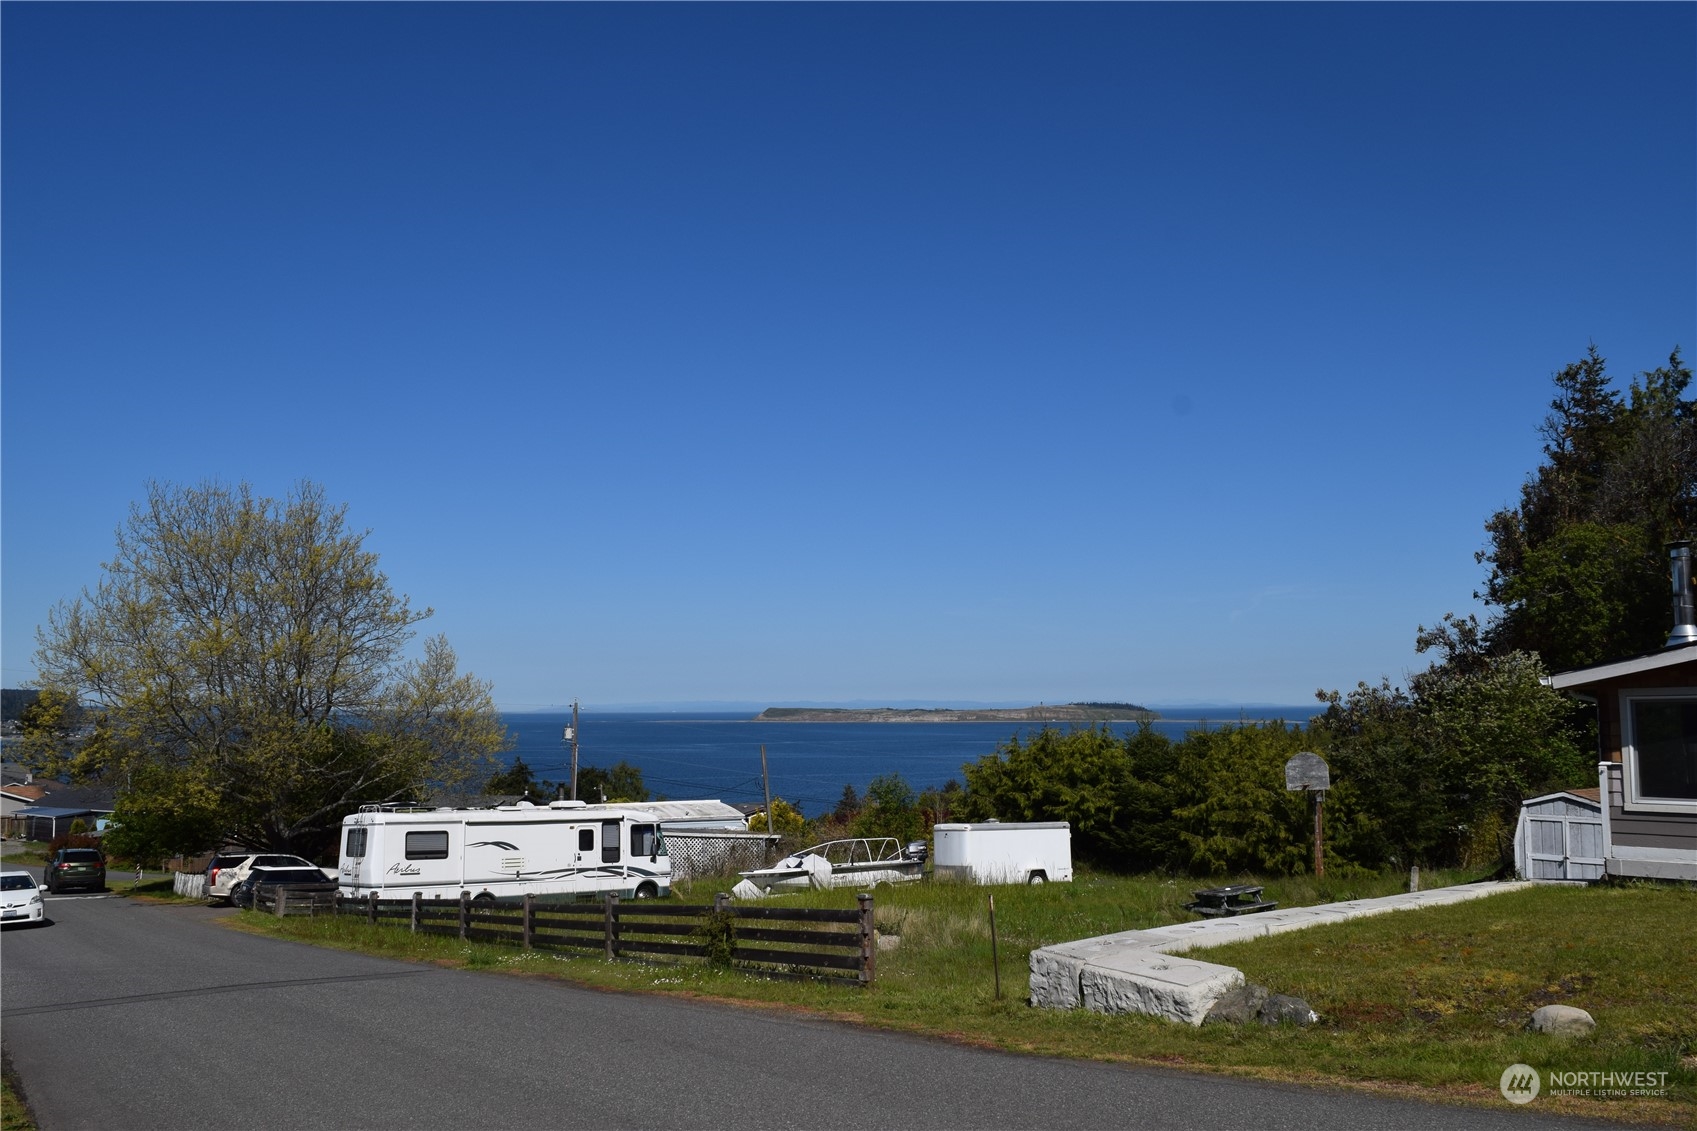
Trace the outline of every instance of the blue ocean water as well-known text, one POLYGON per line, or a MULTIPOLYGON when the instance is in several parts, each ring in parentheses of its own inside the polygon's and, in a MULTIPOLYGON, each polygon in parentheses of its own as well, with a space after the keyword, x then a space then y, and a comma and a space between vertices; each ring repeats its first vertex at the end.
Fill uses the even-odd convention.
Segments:
MULTIPOLYGON (((755 722, 747 713, 579 713, 579 764, 608 768, 621 760, 638 767, 651 794, 676 799, 717 799, 733 803, 762 801, 761 746, 765 747, 772 792, 813 817, 834 807, 847 784, 861 794, 875 777, 898 772, 915 789, 943 786, 948 780, 964 781, 962 765, 992 754, 1016 734, 1025 739, 1039 727, 1009 723, 803 723, 755 722)), ((570 713, 509 713, 503 718, 517 743, 509 758, 521 758, 541 778, 560 782, 570 779, 570 749, 562 739, 570 713)), ((1158 719, 1156 729, 1175 738, 1201 726, 1239 721, 1239 712, 1208 721, 1158 719)), ((1240 713, 1243 718, 1272 717, 1305 720, 1307 714, 1240 713)), ((1113 728, 1121 734, 1134 728, 1126 723, 1113 728)))

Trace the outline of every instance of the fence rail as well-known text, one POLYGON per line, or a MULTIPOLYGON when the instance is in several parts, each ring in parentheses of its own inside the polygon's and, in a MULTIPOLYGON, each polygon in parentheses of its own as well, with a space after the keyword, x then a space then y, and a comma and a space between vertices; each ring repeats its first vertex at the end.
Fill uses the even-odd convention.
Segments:
POLYGON ((339 893, 334 891, 294 889, 286 885, 259 885, 254 888, 253 906, 256 911, 268 911, 279 917, 291 915, 313 915, 335 912, 339 893))
MULTIPOLYGON (((456 901, 426 899, 416 891, 410 900, 359 899, 326 892, 330 912, 363 918, 371 924, 405 924, 412 932, 456 936, 462 939, 535 949, 599 951, 606 959, 706 958, 714 940, 721 954, 728 950, 732 966, 775 977, 823 978, 870 986, 875 978, 873 896, 860 894, 858 909, 737 907, 721 894, 711 906, 622 901, 612 893, 601 903, 550 903, 527 896, 520 900, 473 899, 467 891, 456 901), (713 939, 714 932, 725 932, 729 938, 713 939)), ((294 913, 299 894, 290 896, 287 913, 294 913)))

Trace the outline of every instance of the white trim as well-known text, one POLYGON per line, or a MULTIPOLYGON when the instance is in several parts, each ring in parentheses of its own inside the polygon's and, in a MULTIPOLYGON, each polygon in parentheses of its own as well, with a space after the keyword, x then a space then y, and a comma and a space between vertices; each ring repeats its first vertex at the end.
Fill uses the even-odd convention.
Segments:
POLYGON ((1612 796, 1611 791, 1611 771, 1615 763, 1604 761, 1597 764, 1599 778, 1603 842, 1603 852, 1605 860, 1605 875, 1608 870, 1607 861, 1615 855, 1610 817, 1612 796))
POLYGON ((1581 686, 1686 663, 1697 663, 1697 647, 1686 645, 1626 660, 1552 674, 1546 678, 1548 685, 1558 690, 1581 686))
POLYGON ((1697 867, 1697 848, 1685 849, 1662 847, 1630 846, 1615 846, 1611 855, 1616 859, 1625 861, 1674 863, 1697 867))
POLYGON ((1523 807, 1558 798, 1566 798, 1583 805, 1594 805, 1600 802, 1570 790, 1559 790, 1539 796, 1524 799, 1521 803, 1523 807))
POLYGON ((1608 875, 1653 879, 1697 881, 1697 859, 1690 862, 1673 862, 1662 860, 1641 861, 1623 858, 1611 858, 1606 865, 1608 875))
POLYGON ((1621 733, 1623 780, 1623 811, 1697 815, 1697 799, 1644 797, 1640 795, 1637 780, 1638 759, 1632 731, 1633 719, 1631 707, 1634 700, 1689 700, 1697 702, 1697 687, 1664 687, 1660 688, 1624 688, 1618 691, 1621 733))

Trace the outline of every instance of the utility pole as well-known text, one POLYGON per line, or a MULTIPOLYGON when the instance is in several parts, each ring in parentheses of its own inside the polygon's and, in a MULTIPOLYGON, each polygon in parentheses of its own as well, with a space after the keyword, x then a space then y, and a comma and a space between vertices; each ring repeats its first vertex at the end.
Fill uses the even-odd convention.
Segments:
POLYGON ((572 723, 566 728, 565 737, 571 746, 571 769, 570 798, 576 801, 578 784, 578 753, 579 749, 578 734, 578 702, 574 699, 572 706, 572 723))
POLYGON ((760 746, 762 765, 762 776, 765 796, 766 814, 769 835, 774 832, 774 825, 765 745, 760 746))

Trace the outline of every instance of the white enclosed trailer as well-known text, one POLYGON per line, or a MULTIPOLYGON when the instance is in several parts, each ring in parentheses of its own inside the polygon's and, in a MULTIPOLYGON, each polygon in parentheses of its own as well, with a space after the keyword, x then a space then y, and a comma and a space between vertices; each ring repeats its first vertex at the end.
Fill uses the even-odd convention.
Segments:
POLYGON ((634 899, 669 895, 672 869, 657 816, 639 806, 588 805, 580 801, 556 801, 544 806, 521 803, 482 809, 367 807, 344 818, 337 880, 341 894, 358 898, 405 898, 418 891, 428 898, 457 898, 463 890, 475 898, 506 898, 526 895, 591 897, 611 891, 634 899))
POLYGON ((934 827, 933 875, 938 879, 952 879, 981 884, 1033 883, 1070 881, 1073 876, 1070 845, 1070 825, 1064 822, 1003 823, 991 822, 974 824, 939 824, 934 827))

